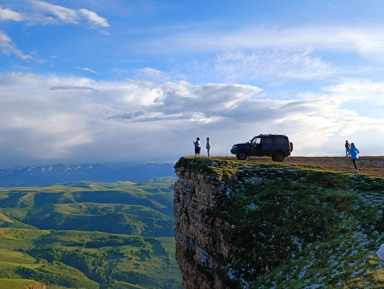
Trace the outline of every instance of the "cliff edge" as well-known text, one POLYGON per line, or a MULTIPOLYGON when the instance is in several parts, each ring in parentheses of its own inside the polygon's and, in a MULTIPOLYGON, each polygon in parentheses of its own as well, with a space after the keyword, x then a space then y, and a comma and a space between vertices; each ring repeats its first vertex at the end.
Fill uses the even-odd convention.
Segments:
POLYGON ((335 172, 324 167, 316 168, 289 163, 278 164, 260 161, 250 162, 219 158, 209 160, 183 157, 175 165, 175 170, 178 177, 174 189, 174 200, 176 255, 183 277, 183 289, 270 288, 379 288, 384 286, 384 264, 375 253, 384 241, 384 231, 382 209, 384 202, 384 181, 382 177, 335 172))

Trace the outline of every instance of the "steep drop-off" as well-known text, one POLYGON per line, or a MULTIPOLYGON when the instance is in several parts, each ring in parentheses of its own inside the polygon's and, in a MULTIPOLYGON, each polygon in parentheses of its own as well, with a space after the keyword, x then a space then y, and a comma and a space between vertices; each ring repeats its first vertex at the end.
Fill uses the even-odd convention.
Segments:
POLYGON ((263 162, 244 162, 219 158, 211 160, 205 159, 182 158, 174 165, 178 178, 174 188, 174 209, 175 219, 176 257, 182 273, 184 289, 227 288, 382 288, 384 284, 383 261, 379 260, 375 252, 384 241, 382 207, 384 203, 384 182, 382 178, 335 172, 322 168, 301 167, 291 163, 278 164, 263 162))

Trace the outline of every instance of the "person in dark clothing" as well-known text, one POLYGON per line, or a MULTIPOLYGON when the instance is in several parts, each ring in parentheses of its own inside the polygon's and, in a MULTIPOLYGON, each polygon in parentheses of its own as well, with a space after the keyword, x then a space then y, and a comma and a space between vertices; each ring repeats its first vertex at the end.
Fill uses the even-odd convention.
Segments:
POLYGON ((360 151, 356 148, 354 143, 351 143, 350 152, 351 157, 354 167, 355 167, 355 171, 358 171, 356 160, 357 160, 359 152, 360 151))
POLYGON ((345 142, 346 156, 347 158, 350 154, 350 145, 347 139, 345 142))

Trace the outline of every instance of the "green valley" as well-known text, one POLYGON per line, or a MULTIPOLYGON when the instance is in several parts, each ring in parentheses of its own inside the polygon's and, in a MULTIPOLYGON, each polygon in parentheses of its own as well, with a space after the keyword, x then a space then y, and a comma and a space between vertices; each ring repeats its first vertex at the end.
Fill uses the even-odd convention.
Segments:
POLYGON ((0 188, 0 288, 16 289, 21 288, 41 288, 43 283, 49 289, 82 288, 114 288, 118 289, 133 288, 182 288, 181 277, 175 257, 173 206, 173 179, 165 179, 157 183, 137 184, 128 182, 106 183, 81 182, 72 184, 41 187, 0 188))

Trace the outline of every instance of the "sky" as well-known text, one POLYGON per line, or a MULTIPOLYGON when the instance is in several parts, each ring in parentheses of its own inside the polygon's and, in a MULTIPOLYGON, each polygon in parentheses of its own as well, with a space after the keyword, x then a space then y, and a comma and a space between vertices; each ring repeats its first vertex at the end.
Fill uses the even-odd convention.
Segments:
POLYGON ((194 155, 193 141, 198 137, 202 140, 202 155, 206 155, 205 138, 211 137, 211 155, 229 156, 232 144, 248 141, 257 134, 285 134, 294 145, 293 156, 345 156, 344 141, 354 142, 362 156, 384 156, 384 2, 380 0, 365 1, 349 0, 330 1, 278 0, 209 1, 149 0, 0 0, 0 167, 56 163, 175 162, 182 156, 194 155))

